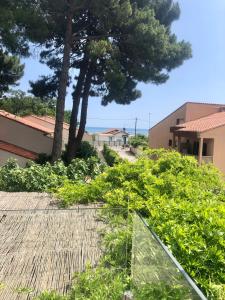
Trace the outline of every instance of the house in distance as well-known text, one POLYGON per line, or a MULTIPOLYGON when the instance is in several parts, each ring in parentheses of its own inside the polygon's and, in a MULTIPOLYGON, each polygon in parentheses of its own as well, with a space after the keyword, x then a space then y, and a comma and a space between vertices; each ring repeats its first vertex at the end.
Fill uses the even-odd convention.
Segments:
POLYGON ((225 105, 219 104, 203 103, 187 102, 157 124, 149 130, 149 146, 152 148, 163 148, 168 149, 172 148, 177 150, 182 154, 195 156, 201 165, 201 162, 212 163, 225 174, 225 105))
POLYGON ((125 128, 122 130, 114 128, 112 129, 110 129, 103 132, 97 133, 95 136, 95 143, 99 144, 100 145, 106 143, 110 145, 126 145, 128 141, 129 133, 126 132, 125 128))

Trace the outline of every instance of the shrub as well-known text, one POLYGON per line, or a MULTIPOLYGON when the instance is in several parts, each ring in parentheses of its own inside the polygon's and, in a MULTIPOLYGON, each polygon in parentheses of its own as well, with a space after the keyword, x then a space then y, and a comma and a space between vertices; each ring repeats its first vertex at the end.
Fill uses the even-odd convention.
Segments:
POLYGON ((86 141, 83 141, 82 140, 81 145, 77 153, 77 156, 75 157, 86 159, 90 157, 98 157, 97 151, 96 150, 90 143, 86 141))
POLYGON ((91 179, 102 172, 105 166, 95 158, 90 158, 86 160, 78 159, 73 160, 71 164, 67 168, 62 161, 58 161, 52 165, 48 163, 41 165, 32 162, 25 168, 20 168, 17 163, 13 160, 9 160, 7 164, 0 168, 0 190, 4 191, 15 192, 19 192, 26 191, 30 192, 35 191, 39 192, 46 191, 57 188, 61 186, 65 180, 77 181, 81 181, 85 182, 87 179, 91 179))
POLYGON ((148 145, 148 137, 144 135, 140 134, 137 134, 137 136, 130 137, 129 139, 129 143, 132 147, 136 148, 140 146, 145 147, 149 146, 148 145))
POLYGON ((225 246, 224 242, 225 230, 225 212, 224 203, 225 199, 224 182, 220 173, 211 165, 198 166, 197 162, 193 157, 181 156, 178 152, 160 150, 158 151, 147 151, 144 156, 134 163, 124 162, 108 169, 89 184, 75 185, 68 185, 66 191, 61 188, 60 196, 66 205, 76 202, 102 200, 110 207, 129 207, 140 212, 147 218, 150 225, 169 248, 178 260, 208 296, 214 299, 221 299, 225 297, 224 290, 225 278, 224 274, 225 262, 225 246))
MULTIPOLYGON (((91 157, 96 157, 94 158, 98 159, 98 154, 96 150, 90 143, 86 141, 82 141, 79 149, 77 153, 76 154, 76 158, 85 159, 85 160, 91 157)), ((68 163, 67 158, 67 144, 66 147, 65 151, 63 151, 61 159, 67 164, 68 163)))
POLYGON ((121 162, 122 160, 117 152, 113 150, 106 144, 104 144, 103 148, 103 152, 102 152, 106 162, 109 166, 112 166, 121 162))

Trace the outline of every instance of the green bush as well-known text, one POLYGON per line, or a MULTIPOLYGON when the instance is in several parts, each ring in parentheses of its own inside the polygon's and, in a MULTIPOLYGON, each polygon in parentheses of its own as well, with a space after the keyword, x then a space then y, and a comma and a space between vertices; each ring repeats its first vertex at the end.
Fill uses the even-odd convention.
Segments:
POLYGON ((86 159, 90 157, 98 157, 98 154, 96 150, 90 143, 86 141, 83 141, 82 140, 81 145, 77 153, 77 157, 80 158, 86 159))
POLYGON ((208 296, 214 299, 224 299, 225 273, 225 245, 224 241, 225 231, 225 202, 224 180, 219 172, 211 165, 198 166, 197 162, 193 157, 182 156, 177 152, 161 150, 146 152, 144 156, 134 163, 124 162, 108 169, 89 184, 67 184, 60 189, 59 194, 65 206, 74 202, 103 201, 110 207, 129 207, 140 212, 147 218, 150 225, 169 248, 185 269, 195 280, 208 296))
POLYGON ((50 292, 46 291, 44 292, 37 298, 35 299, 42 300, 68 300, 70 299, 66 296, 59 295, 59 294, 53 291, 50 292))
POLYGON ((130 137, 129 139, 129 143, 132 147, 136 148, 140 146, 145 147, 149 146, 148 145, 148 137, 144 135, 140 134, 137 134, 137 136, 130 137))
MULTIPOLYGON (((95 157, 96 159, 98 158, 98 154, 95 148, 87 141, 82 141, 80 147, 77 152, 76 154, 76 158, 85 159, 87 159, 91 157, 95 157)), ((63 152, 62 157, 61 157, 64 162, 67 163, 67 144, 66 146, 66 150, 63 152)))
POLYGON ((71 164, 67 168, 62 161, 58 161, 52 165, 48 163, 41 165, 32 162, 25 168, 19 167, 15 160, 9 160, 6 165, 0 168, 0 190, 4 191, 15 192, 24 192, 22 191, 32 192, 36 191, 39 192, 46 191, 57 188, 61 186, 65 180, 75 181, 79 181, 84 182, 93 178, 102 172, 104 168, 103 164, 99 162, 99 160, 94 157, 91 157, 86 160, 81 159, 77 159, 73 160, 71 164))
POLYGON ((122 160, 117 152, 113 150, 106 144, 104 144, 103 149, 103 153, 102 151, 105 160, 108 165, 111 166, 112 166, 121 162, 122 160))

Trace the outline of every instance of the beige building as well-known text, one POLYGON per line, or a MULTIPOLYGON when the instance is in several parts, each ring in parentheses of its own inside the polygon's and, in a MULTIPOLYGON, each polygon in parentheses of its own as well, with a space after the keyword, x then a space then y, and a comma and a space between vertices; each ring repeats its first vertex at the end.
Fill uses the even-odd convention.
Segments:
MULTIPOLYGON (((20 166, 25 166, 29 160, 36 160, 39 154, 44 153, 50 155, 52 150, 53 138, 54 133, 55 119, 51 117, 47 116, 33 116, 19 117, 2 110, 0 110, 0 166, 5 164, 6 161, 10 158, 15 158, 20 166)), ((63 150, 68 141, 69 129, 69 125, 64 122, 63 129, 63 150)), ((85 132, 84 140, 88 141, 92 141, 92 136, 85 132)))
POLYGON ((52 145, 53 137, 53 131, 45 127, 24 119, 20 117, 16 116, 5 111, 0 110, 0 165, 2 165, 10 158, 16 158, 21 166, 25 165, 27 161, 31 159, 34 160, 38 157, 38 154, 42 153, 51 154, 52 145))
MULTIPOLYGON (((54 133, 55 122, 55 118, 50 116, 42 116, 30 115, 22 118, 45 127, 53 131, 54 133)), ((64 122, 63 125, 63 149, 65 149, 65 145, 68 143, 69 131, 69 124, 68 124, 64 122)), ((83 141, 93 142, 92 141, 92 136, 86 132, 85 132, 83 137, 83 141)))
POLYGON ((174 148, 180 152, 187 155, 193 155, 198 159, 199 163, 206 162, 212 162, 216 166, 225 174, 225 105, 201 103, 187 102, 149 130, 149 144, 151 148, 163 148, 167 149, 174 148))

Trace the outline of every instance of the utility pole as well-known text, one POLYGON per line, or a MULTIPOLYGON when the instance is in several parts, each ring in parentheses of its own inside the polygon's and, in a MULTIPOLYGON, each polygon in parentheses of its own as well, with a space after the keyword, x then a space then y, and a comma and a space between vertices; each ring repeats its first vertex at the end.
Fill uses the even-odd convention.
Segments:
POLYGON ((135 120, 135 138, 137 134, 137 123, 138 119, 136 117, 135 120))
POLYGON ((149 130, 151 127, 151 113, 149 113, 149 130))

